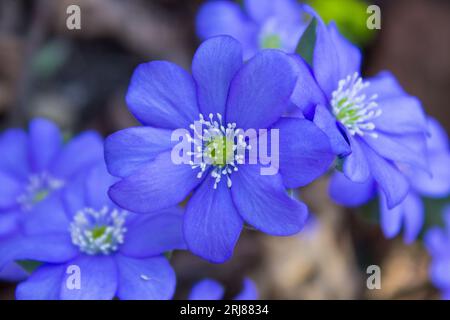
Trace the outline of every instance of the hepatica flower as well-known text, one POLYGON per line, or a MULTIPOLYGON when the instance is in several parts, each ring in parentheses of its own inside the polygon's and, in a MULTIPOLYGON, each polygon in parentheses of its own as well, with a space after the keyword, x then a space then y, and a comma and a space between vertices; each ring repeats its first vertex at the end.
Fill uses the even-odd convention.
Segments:
MULTIPOLYGON (((405 199, 398 205, 389 210, 384 194, 380 192, 379 204, 380 202, 381 226, 383 231, 386 236, 390 238, 397 236, 401 231, 403 225, 405 242, 410 243, 416 239, 423 227, 425 215, 424 207, 421 197, 436 198, 442 198, 447 197, 450 193, 450 155, 447 135, 445 131, 436 120, 428 117, 427 156, 429 163, 429 173, 422 170, 413 169, 408 166, 400 166, 401 171, 407 178, 410 185, 409 191, 405 199)), ((373 178, 369 178, 365 183, 354 183, 347 178, 341 173, 335 173, 331 181, 330 188, 330 192, 332 196, 337 202, 345 205, 356 206, 367 202, 377 194, 377 183, 373 178)))
POLYGON ((244 52, 244 58, 248 59, 261 49, 270 48, 277 48, 289 53, 294 52, 301 36, 308 25, 310 18, 307 7, 294 0, 244 0, 244 8, 232 1, 210 1, 203 4, 199 10, 196 21, 196 27, 198 36, 203 40, 220 35, 229 35, 240 41, 243 46, 244 52))
POLYGON ((303 112, 307 118, 311 119, 328 134, 334 151, 339 157, 344 175, 352 181, 362 183, 367 181, 371 177, 376 181, 385 198, 388 207, 392 208, 401 203, 409 191, 409 184, 406 177, 399 169, 399 165, 408 165, 416 168, 427 169, 427 164, 425 136, 427 123, 420 102, 416 98, 405 93, 392 75, 385 71, 373 78, 363 79, 360 74, 361 52, 340 35, 334 24, 327 27, 319 18, 316 30, 316 43, 312 58, 312 72, 302 59, 297 59, 300 72, 299 81, 293 95, 292 100, 303 112))
POLYGON ((434 227, 428 231, 425 237, 425 243, 432 260, 429 270, 430 279, 435 286, 441 290, 443 299, 450 300, 450 222, 450 206, 447 206, 443 213, 443 217, 445 225, 443 228, 434 227))
MULTIPOLYGON (((209 279, 204 279, 196 284, 192 289, 189 296, 189 300, 223 300, 225 291, 223 286, 215 280, 209 279)), ((250 279, 246 278, 243 283, 243 287, 241 291, 233 300, 256 300, 258 297, 258 292, 255 283, 250 279)))
POLYGON ((103 299, 111 299, 115 297, 122 299, 171 299, 175 288, 175 273, 164 256, 164 252, 185 247, 182 231, 182 217, 180 209, 173 207, 160 212, 156 215, 138 215, 124 210, 114 205, 107 195, 108 188, 115 179, 106 172, 105 164, 101 163, 78 178, 64 190, 61 200, 38 210, 23 222, 28 234, 24 237, 17 237, 0 245, 0 269, 6 260, 33 260, 43 263, 27 280, 18 285, 15 296, 19 299, 103 299))
POLYGON ((192 76, 173 63, 157 61, 140 65, 133 75, 127 96, 128 108, 145 127, 125 129, 110 136, 106 142, 106 160, 110 173, 123 179, 110 189, 110 197, 121 207, 139 213, 153 212, 180 203, 190 194, 184 218, 184 233, 189 249, 196 254, 213 262, 222 262, 229 259, 245 222, 262 231, 274 235, 290 235, 300 231, 308 214, 304 204, 288 196, 284 189, 306 185, 326 171, 334 157, 326 135, 309 120, 280 117, 289 105, 289 99, 297 79, 296 69, 290 57, 279 50, 264 50, 244 64, 241 45, 231 37, 221 36, 205 41, 196 52, 192 65, 192 76), (173 159, 180 141, 171 141, 172 134, 181 131, 188 135, 187 142, 193 142, 194 147, 183 154, 188 156, 188 161, 179 163, 173 159), (265 154, 252 164, 247 161, 248 153, 253 150, 265 154), (271 149, 271 169, 267 167, 267 149, 271 149), (248 130, 255 132, 246 139, 243 132, 248 130))
POLYGON ((46 119, 35 119, 30 123, 28 132, 21 129, 9 129, 0 135, 0 242, 24 231, 21 226, 23 220, 33 215, 35 210, 45 207, 51 211, 54 200, 69 182, 88 167, 102 158, 102 139, 94 132, 85 132, 72 139, 68 143, 64 143, 61 133, 56 125, 46 119))

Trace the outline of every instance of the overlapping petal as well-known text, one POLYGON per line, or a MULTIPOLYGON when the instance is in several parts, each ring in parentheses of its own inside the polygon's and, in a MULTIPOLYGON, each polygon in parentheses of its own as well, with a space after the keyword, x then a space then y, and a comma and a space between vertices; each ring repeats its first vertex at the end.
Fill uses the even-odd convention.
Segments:
POLYGON ((279 119, 282 114, 286 111, 289 104, 289 99, 293 91, 297 78, 293 62, 289 56, 277 50, 264 50, 259 53, 242 67, 238 72, 232 81, 227 104, 227 108, 226 119, 228 123, 236 123, 238 128, 247 129, 251 128, 256 130, 267 128, 279 119))
POLYGON ((129 109, 138 120, 144 125, 167 129, 188 128, 191 123, 198 117, 199 112, 197 102, 195 85, 191 75, 180 67, 172 63, 163 61, 154 61, 148 63, 142 64, 137 67, 132 77, 126 98, 129 109))
POLYGON ((236 73, 243 64, 242 47, 238 41, 230 37, 223 36, 214 38, 204 42, 197 50, 192 62, 192 72, 197 88, 197 94, 200 111, 207 117, 211 113, 215 115, 218 113, 225 116, 225 109, 231 81, 236 73))
POLYGON ((304 226, 308 213, 306 206, 302 203, 288 196, 286 192, 280 175, 261 175, 261 165, 246 165, 240 167, 238 172, 233 173, 233 186, 231 190, 234 203, 239 213, 247 223, 264 232, 273 235, 285 236, 294 234, 300 231, 304 226))
POLYGON ((131 174, 142 165, 155 159, 161 153, 170 150, 173 145, 171 138, 172 133, 170 130, 147 127, 136 127, 134 128, 128 128, 114 133, 107 138, 105 142, 105 159, 110 173, 116 176, 125 177, 131 174))
MULTIPOLYGON (((279 129, 279 150, 280 170, 285 186, 289 188, 293 188, 307 185, 325 173, 329 168, 334 158, 334 155, 327 137, 321 130, 310 121, 303 119, 283 118, 274 125, 274 129, 279 129)), ((277 156, 272 153, 272 157, 277 156)))

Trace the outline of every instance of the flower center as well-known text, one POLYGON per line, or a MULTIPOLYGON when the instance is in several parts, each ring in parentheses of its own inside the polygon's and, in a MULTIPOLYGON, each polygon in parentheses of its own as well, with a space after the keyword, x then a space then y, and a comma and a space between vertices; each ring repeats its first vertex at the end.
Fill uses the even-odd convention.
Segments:
POLYGON ((270 34, 263 36, 261 40, 261 48, 264 49, 277 49, 282 47, 282 44, 280 36, 276 34, 270 34))
POLYGON ((339 80, 338 89, 333 92, 331 103, 332 111, 336 118, 347 128, 351 135, 357 134, 363 136, 366 134, 376 138, 377 134, 374 132, 375 128, 375 124, 371 121, 380 116, 382 112, 378 107, 376 100, 378 96, 376 94, 367 99, 366 95, 361 92, 371 84, 368 82, 364 82, 357 72, 352 75, 354 76, 349 75, 345 79, 339 80))
POLYGON ((29 210, 35 205, 40 202, 44 200, 53 192, 63 187, 65 182, 52 177, 48 174, 44 173, 29 176, 29 181, 24 193, 20 195, 17 199, 17 201, 21 206, 23 210, 29 210))
POLYGON ((187 154, 194 157, 194 161, 190 161, 190 164, 193 169, 200 168, 197 178, 202 178, 204 172, 212 166, 211 177, 215 179, 214 190, 224 175, 227 180, 227 186, 231 189, 232 183, 230 176, 233 172, 238 170, 238 165, 244 163, 245 151, 251 147, 246 143, 241 129, 236 129, 236 123, 230 123, 224 126, 222 122, 222 114, 216 114, 218 120, 215 120, 213 114, 209 114, 209 119, 205 119, 201 113, 198 121, 194 122, 190 127, 194 133, 194 138, 188 136, 189 141, 194 143, 194 151, 187 154))
POLYGON ((120 244, 124 243, 124 235, 128 229, 124 226, 127 212, 115 209, 111 211, 107 206, 98 211, 91 208, 85 208, 77 212, 70 226, 70 231, 73 244, 79 247, 82 252, 92 255, 103 254, 108 255, 116 251, 120 244))

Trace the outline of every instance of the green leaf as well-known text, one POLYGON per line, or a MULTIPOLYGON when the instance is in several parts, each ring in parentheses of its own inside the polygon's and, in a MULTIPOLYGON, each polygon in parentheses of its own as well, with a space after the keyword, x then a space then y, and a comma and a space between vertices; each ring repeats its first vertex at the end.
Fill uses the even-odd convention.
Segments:
POLYGON ((15 262, 27 272, 31 274, 33 272, 40 266, 42 265, 42 263, 37 261, 31 260, 18 260, 15 262))
POLYGON ((300 55, 309 65, 312 65, 314 49, 316 41, 316 35, 317 19, 313 18, 305 31, 302 36, 298 44, 296 49, 296 53, 300 55))
POLYGON ((313 7, 323 20, 327 24, 333 21, 337 26, 342 35, 353 43, 363 46, 367 45, 373 38, 377 31, 368 29, 366 24, 369 16, 367 10, 368 4, 374 1, 358 0, 307 0, 306 2, 313 7))
POLYGON ((333 164, 334 168, 340 172, 342 172, 343 174, 343 169, 345 158, 341 157, 336 157, 333 164))

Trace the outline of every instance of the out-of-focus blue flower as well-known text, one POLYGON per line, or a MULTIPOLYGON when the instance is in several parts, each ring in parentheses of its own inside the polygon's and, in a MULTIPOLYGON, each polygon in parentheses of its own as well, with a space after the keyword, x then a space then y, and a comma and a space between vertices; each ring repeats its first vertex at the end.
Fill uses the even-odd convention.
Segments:
POLYGON ((167 251, 186 248, 182 233, 182 210, 175 207, 170 208, 153 215, 139 215, 122 210, 113 204, 107 194, 108 187, 117 180, 109 175, 103 161, 84 174, 80 176, 63 190, 60 197, 53 197, 46 203, 23 221, 23 227, 26 232, 26 236, 19 235, 0 244, 0 268, 9 260, 30 260, 42 262, 41 266, 33 272, 27 280, 18 285, 15 296, 19 299, 111 299, 115 297, 122 299, 171 299, 175 289, 175 274, 164 255, 167 251), (75 287, 77 275, 79 278, 79 287, 75 287), (73 270, 79 270, 76 275, 73 270))
POLYGON ((432 258, 432 261, 429 269, 429 273, 432 283, 441 290, 443 299, 450 300, 450 222, 450 206, 447 206, 444 211, 443 216, 445 225, 444 229, 436 227, 433 228, 428 231, 425 237, 425 242, 428 251, 432 258))
MULTIPOLYGON (((300 58, 296 58, 299 71, 299 79, 292 98, 293 103, 298 106, 306 118, 312 119, 329 136, 333 149, 340 159, 344 175, 352 181, 364 184, 372 177, 377 183, 385 198, 389 208, 393 208, 403 201, 408 193, 409 185, 407 178, 399 169, 399 165, 408 165, 414 168, 427 169, 426 144, 426 119, 419 100, 405 93, 390 72, 384 72, 365 81, 360 75, 361 52, 340 35, 334 24, 327 26, 317 17, 318 21, 316 31, 316 43, 313 54, 312 69, 300 58)), ((356 201, 351 194, 348 205, 356 201)), ((361 188, 357 194, 365 193, 367 189, 361 188)), ((345 193, 344 189, 338 193, 345 193)))
MULTIPOLYGON (((23 233, 22 222, 43 208, 52 210, 53 199, 59 197, 59 193, 79 174, 98 161, 102 159, 103 142, 99 135, 93 132, 87 132, 80 134, 65 145, 61 132, 55 124, 47 120, 38 118, 32 121, 29 126, 29 133, 21 129, 9 129, 0 135, 0 243, 19 233, 23 233)), ((0 275, 3 279, 14 280, 23 277, 23 273, 17 266, 11 265, 0 275)))
POLYGON ((145 127, 125 129, 112 135, 107 139, 105 154, 109 172, 123 179, 110 189, 110 196, 118 205, 131 211, 144 213, 162 209, 183 201, 190 194, 184 218, 184 233, 189 249, 194 253, 212 262, 223 262, 230 258, 245 221, 259 230, 274 235, 291 235, 300 231, 307 216, 307 209, 304 204, 289 197, 284 189, 306 185, 327 171, 334 157, 326 135, 309 120, 294 118, 281 118, 289 105, 289 99, 296 82, 297 74, 290 56, 278 50, 264 49, 244 65, 242 55, 242 48, 239 42, 228 36, 220 36, 205 41, 196 52, 192 65, 192 76, 178 66, 168 62, 152 62, 140 65, 134 73, 127 96, 127 102, 130 110, 145 127), (249 129, 279 129, 279 171, 271 175, 261 175, 261 158, 255 165, 239 160, 235 151, 242 131, 249 129), (201 165, 172 162, 172 151, 174 144, 170 137, 174 129, 185 128, 195 136, 193 123, 200 120, 206 136, 195 148, 195 156, 200 155, 201 165), (202 161, 217 152, 226 156, 224 163, 202 161))
MULTIPOLYGON (((407 166, 400 167, 402 171, 408 179, 410 186, 409 192, 405 199, 398 205, 391 209, 388 208, 385 197, 380 193, 381 226, 384 233, 388 238, 395 237, 400 233, 403 225, 404 231, 404 239, 406 243, 411 243, 417 238, 423 226, 425 216, 424 205, 420 197, 438 198, 442 198, 450 195, 450 155, 448 141, 448 137, 445 131, 436 120, 432 118, 428 118, 427 154, 429 163, 429 173, 422 170, 415 170, 407 166)), ((376 195, 377 185, 373 178, 362 184, 352 182, 341 173, 335 173, 331 181, 330 188, 330 192, 332 196, 337 202, 345 205, 356 206, 366 202, 376 195)))
POLYGON ((292 54, 295 50, 299 40, 311 19, 309 12, 310 8, 294 0, 244 0, 244 9, 234 2, 224 0, 220 1, 209 1, 202 5, 198 13, 196 21, 196 27, 198 36, 203 40, 220 35, 229 35, 240 41, 243 46, 245 60, 250 58, 261 49, 272 48, 280 49, 292 54))
MULTIPOLYGON (((224 287, 218 282, 214 280, 210 279, 204 279, 196 284, 192 289, 189 296, 189 300, 222 300, 224 296, 224 287)), ((241 291, 233 300, 254 300, 258 299, 258 293, 257 288, 254 282, 250 279, 246 278, 243 283, 243 287, 241 291)))

